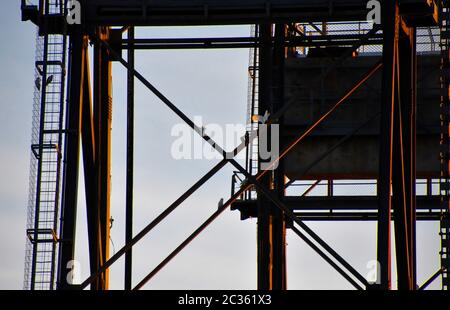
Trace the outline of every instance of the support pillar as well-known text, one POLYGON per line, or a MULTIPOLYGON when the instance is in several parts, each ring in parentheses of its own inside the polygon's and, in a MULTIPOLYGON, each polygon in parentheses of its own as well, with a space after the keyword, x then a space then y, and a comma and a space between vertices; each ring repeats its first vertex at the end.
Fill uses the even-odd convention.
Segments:
MULTIPOLYGON (((127 152, 126 183, 126 225, 125 242, 129 243, 133 236, 133 173, 134 151, 134 76, 131 70, 127 70, 127 85, 127 152)), ((131 249, 125 253, 125 290, 132 290, 132 249, 131 249)), ((134 51, 132 42, 134 39, 134 27, 130 27, 128 30, 128 38, 130 41, 128 49, 128 62, 133 69, 134 67, 134 51)))
POLYGON ((80 27, 76 27, 70 37, 69 63, 68 100, 68 107, 66 110, 66 125, 67 133, 65 139, 63 177, 61 211, 58 266, 57 289, 69 289, 72 285, 71 271, 74 269, 75 247, 76 217, 77 207, 78 179, 80 144, 82 86, 81 81, 83 66, 83 38, 80 27))
POLYGON ((396 61, 397 76, 396 83, 397 93, 394 111, 394 144, 393 152, 395 165, 393 167, 393 204, 395 235, 398 288, 404 290, 412 290, 416 289, 415 227, 416 205, 415 187, 416 175, 416 166, 415 162, 416 154, 416 74, 415 28, 399 27, 398 51, 396 61))
MULTIPOLYGON (((110 186, 111 146, 112 114, 112 87, 111 64, 107 48, 97 42, 94 47, 94 120, 96 151, 96 162, 95 166, 97 183, 99 217, 100 250, 100 257, 99 266, 103 265, 105 261, 109 258, 110 230, 110 186)), ((109 275, 108 268, 101 276, 101 280, 96 289, 108 289, 109 275)), ((108 41, 109 37, 109 28, 100 26, 97 30, 97 35, 103 40, 108 41)))
MULTIPOLYGON (((267 198, 258 192, 258 289, 269 290, 279 290, 286 289, 286 243, 285 239, 286 227, 283 213, 267 198)), ((285 35, 284 25, 277 25, 275 28, 275 48, 272 44, 272 24, 264 24, 259 26, 260 32, 260 37, 263 43, 259 51, 259 115, 265 115, 266 112, 273 114, 282 107, 284 94, 283 90, 284 60, 285 55, 284 48, 282 43, 285 35)), ((262 183, 277 194, 280 199, 284 196, 284 179, 283 161, 280 162, 276 170, 272 173, 268 173, 260 179, 262 183)), ((271 145, 270 140, 277 137, 270 137, 271 131, 269 127, 267 145, 271 145)), ((261 162, 267 162, 260 159, 259 167, 261 170, 261 162)), ((281 118, 278 122, 282 122, 281 118)))
MULTIPOLYGON (((99 231, 99 211, 97 203, 98 199, 97 182, 95 171, 96 154, 95 133, 93 118, 91 90, 90 73, 88 46, 87 37, 84 42, 83 56, 84 58, 84 70, 82 78, 83 91, 82 89, 83 97, 81 108, 82 110, 82 122, 81 126, 84 172, 87 220, 89 251, 90 269, 91 273, 96 272, 100 256, 99 251, 99 242, 100 238, 99 231)), ((94 289, 97 285, 92 285, 90 289, 94 289)))
POLYGON ((416 170, 416 64, 415 29, 406 27, 398 13, 398 1, 389 1, 382 4, 383 40, 383 67, 380 130, 380 137, 379 174, 377 191, 379 204, 379 211, 377 239, 377 256, 380 267, 379 287, 384 290, 391 289, 391 216, 391 209, 394 213, 395 236, 398 288, 412 290, 416 288, 415 247, 415 192, 416 170))

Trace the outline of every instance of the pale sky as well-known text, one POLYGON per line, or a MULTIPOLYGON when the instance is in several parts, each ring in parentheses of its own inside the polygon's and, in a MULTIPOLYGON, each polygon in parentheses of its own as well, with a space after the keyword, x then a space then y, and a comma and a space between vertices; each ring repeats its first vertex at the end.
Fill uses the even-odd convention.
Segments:
MULTIPOLYGON (((0 6, 0 69, 0 201, 0 289, 22 289, 30 147, 34 62, 35 27, 29 22, 20 22, 20 1, 6 0, 0 6)), ((142 51, 137 54, 137 69, 184 112, 191 117, 202 116, 205 123, 230 124, 244 124, 246 119, 248 49, 235 50, 171 51, 142 51)), ((173 160, 169 151, 175 138, 170 135, 172 127, 182 121, 137 81, 136 87, 135 202, 135 234, 147 224, 213 166, 218 160, 173 160)), ((256 220, 240 221, 238 212, 228 210, 144 287, 148 289, 256 289, 256 220)), ((189 199, 160 226, 152 232, 134 248, 133 281, 135 285, 217 208, 220 198, 229 198, 232 168, 227 166, 189 199)), ((112 215, 115 220, 111 233, 116 250, 124 244, 125 190, 126 70, 116 62, 113 69, 113 126, 112 215)), ((292 233, 288 231, 288 289, 352 289, 351 285, 292 233)), ((376 256, 375 223, 309 223, 312 228, 363 275, 367 274, 366 264, 376 256)), ((439 265, 438 225, 418 223, 418 278, 420 284, 436 271, 439 265)), ((137 36, 144 37, 249 36, 249 26, 227 27, 150 28, 137 30, 137 36)), ((89 275, 83 184, 80 183, 77 245, 76 254, 82 268, 82 280, 89 275)), ((123 289, 123 259, 111 268, 111 288, 123 289)), ((441 284, 437 280, 432 288, 439 288, 441 284)))

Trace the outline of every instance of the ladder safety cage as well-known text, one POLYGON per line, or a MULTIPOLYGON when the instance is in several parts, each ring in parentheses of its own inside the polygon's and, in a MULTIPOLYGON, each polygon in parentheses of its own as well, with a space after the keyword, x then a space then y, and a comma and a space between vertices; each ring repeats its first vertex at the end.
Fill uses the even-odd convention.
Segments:
MULTIPOLYGON (((67 39, 65 27, 62 33, 56 34, 47 33, 43 34, 37 30, 36 39, 34 94, 32 120, 31 150, 29 184, 29 193, 27 219, 25 264, 23 288, 34 290, 51 290, 55 288, 55 281, 59 219, 61 172, 63 135, 64 131, 65 72, 67 48, 67 39)), ((41 17, 64 17, 67 0, 47 0, 39 2, 39 6, 31 4, 27 1, 22 1, 22 18, 33 16, 32 12, 38 12, 41 17)))

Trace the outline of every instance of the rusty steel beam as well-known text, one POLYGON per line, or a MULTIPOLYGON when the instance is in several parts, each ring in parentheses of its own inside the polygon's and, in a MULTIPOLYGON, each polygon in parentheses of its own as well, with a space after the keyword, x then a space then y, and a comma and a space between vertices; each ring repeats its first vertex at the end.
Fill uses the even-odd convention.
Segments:
MULTIPOLYGON (((270 214, 271 206, 270 202, 265 196, 258 193, 257 202, 258 217, 257 228, 257 289, 268 290, 272 289, 272 272, 273 264, 271 232, 271 218, 270 214)), ((270 103, 272 94, 271 75, 272 77, 272 46, 271 42, 272 34, 272 24, 260 24, 258 27, 259 31, 259 35, 262 42, 262 46, 259 50, 259 67, 258 114, 263 115, 271 109, 270 103)), ((270 187, 272 179, 270 174, 265 174, 260 180, 265 186, 270 187)), ((261 165, 268 163, 260 158, 258 159, 258 171, 261 171, 261 165)), ((270 138, 268 133, 268 141, 270 138)), ((261 141, 257 143, 260 145, 261 141)))
MULTIPOLYGON (((94 119, 96 150, 95 172, 97 181, 99 220, 100 245, 101 245, 98 267, 102 266, 109 257, 110 239, 110 182, 111 152, 112 92, 112 83, 110 55, 106 48, 103 45, 94 43, 94 119)), ((107 289, 109 284, 109 271, 107 268, 101 275, 100 281, 96 283, 96 289, 107 289)), ((98 27, 97 32, 98 36, 104 40, 108 40, 110 33, 109 27, 98 27)))
POLYGON ((395 230, 395 244, 397 267, 398 289, 416 290, 415 226, 416 218, 416 195, 415 191, 416 175, 416 91, 417 84, 416 69, 415 28, 408 28, 401 19, 397 2, 383 3, 384 40, 383 49, 383 60, 384 64, 381 107, 380 130, 380 160, 378 186, 379 209, 378 228, 378 260, 380 264, 380 289, 391 289, 392 284, 390 272, 392 255, 390 250, 391 240, 391 210, 393 210, 395 230))
POLYGON ((415 244, 416 200, 415 192, 416 172, 415 160, 416 156, 416 97, 416 63, 415 28, 409 28, 406 33, 400 27, 396 59, 396 97, 394 103, 394 121, 393 150, 394 158, 392 186, 394 220, 397 268, 398 289, 407 290, 416 290, 415 244))
MULTIPOLYGON (((258 193, 257 255, 258 277, 258 289, 282 290, 286 288, 286 225, 283 213, 271 203, 265 195, 258 193)), ((265 115, 267 111, 271 114, 277 113, 284 106, 284 67, 285 49, 283 44, 285 36, 285 24, 275 24, 274 35, 272 35, 272 24, 259 24, 260 34, 260 40, 263 42, 259 50, 259 99, 258 103, 259 115, 265 115), (275 44, 270 43, 275 36, 275 44)), ((274 183, 274 190, 280 199, 284 198, 285 186, 284 163, 281 159, 273 175, 267 174, 260 180, 268 188, 274 183)), ((271 139, 279 138, 270 136, 271 126, 276 125, 282 126, 283 118, 279 117, 278 124, 270 125, 268 129, 267 145, 271 145, 271 139)), ((267 165, 268 160, 259 159, 259 172, 263 163, 267 165)))
POLYGON ((95 272, 98 268, 99 256, 99 242, 100 238, 99 231, 99 211, 97 203, 98 198, 97 185, 97 180, 95 176, 95 159, 96 151, 94 122, 93 121, 92 101, 90 75, 88 44, 87 38, 85 38, 83 44, 83 63, 84 69, 82 75, 82 79, 83 91, 82 89, 83 98, 81 106, 82 112, 82 117, 81 128, 84 171, 87 222, 88 234, 90 265, 91 272, 95 272))

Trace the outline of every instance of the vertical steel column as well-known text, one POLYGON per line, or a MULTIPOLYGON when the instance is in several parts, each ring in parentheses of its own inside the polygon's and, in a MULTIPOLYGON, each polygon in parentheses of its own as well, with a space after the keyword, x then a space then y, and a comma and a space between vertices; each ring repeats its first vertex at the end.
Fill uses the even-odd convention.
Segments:
POLYGON ((81 81, 83 66, 82 62, 83 38, 80 27, 75 27, 70 37, 69 84, 68 108, 66 110, 66 126, 67 132, 65 141, 63 179, 61 211, 60 238, 57 289, 66 289, 70 287, 69 273, 73 267, 70 262, 74 261, 76 221, 78 182, 79 156, 80 149, 81 103, 81 81))
MULTIPOLYGON (((286 269, 286 224, 284 214, 279 208, 271 203, 271 222, 272 220, 271 230, 273 259, 272 274, 272 289, 281 290, 287 288, 286 269)), ((276 113, 284 106, 284 67, 286 52, 284 45, 286 34, 286 28, 284 24, 275 24, 275 37, 273 54, 272 91, 272 104, 271 115, 276 113)), ((284 159, 281 159, 276 170, 274 172, 274 190, 278 198, 283 202, 285 194, 285 180, 284 159)), ((280 143, 279 147, 282 151, 285 147, 283 139, 283 133, 284 117, 278 118, 279 132, 279 137, 270 137, 273 139, 278 138, 280 143)))
POLYGON ((390 262, 391 258, 390 247, 390 235, 391 209, 394 212, 395 238, 398 288, 412 290, 416 288, 415 263, 415 218, 416 144, 416 66, 415 29, 409 28, 401 22, 396 1, 383 3, 383 63, 384 67, 383 74, 381 118, 380 131, 380 168, 378 184, 379 211, 378 230, 378 258, 381 268, 381 289, 390 289, 390 262))
MULTIPOLYGON (((110 216, 110 170, 111 152, 112 106, 111 85, 112 87, 111 74, 111 64, 108 51, 102 44, 96 43, 94 47, 94 119, 96 150, 96 164, 98 200, 100 232, 101 241, 100 243, 101 249, 100 266, 109 258, 110 216)), ((101 282, 96 289, 108 289, 109 275, 109 269, 101 276, 101 282)), ((103 40, 109 40, 109 28, 105 27, 99 27, 97 35, 103 40)))
MULTIPOLYGON (((286 289, 285 237, 286 227, 283 213, 266 197, 258 192, 258 289, 286 289)), ((259 51, 259 114, 263 115, 267 112, 274 114, 282 107, 284 95, 284 87, 283 83, 285 50, 283 45, 285 36, 285 27, 281 24, 276 26, 275 35, 275 47, 273 47, 272 38, 272 24, 259 25, 260 33, 260 37, 262 44, 259 51)), ((276 170, 272 173, 268 173, 259 180, 268 188, 274 191, 281 199, 284 195, 284 168, 283 161, 281 160, 276 170)), ((271 145, 270 140, 278 137, 271 137, 269 128, 267 145, 271 145)), ((280 127, 282 127, 282 119, 279 119, 280 127)), ((259 167, 260 170, 262 161, 260 158, 259 167)), ((259 147, 263 144, 258 143, 259 147)))
POLYGON ((393 119, 395 70, 395 43, 398 30, 398 9, 396 1, 384 1, 382 5, 383 51, 383 62, 382 85, 380 126, 379 163, 379 171, 377 189, 379 214, 377 236, 377 258, 380 268, 380 277, 379 281, 381 289, 391 289, 390 260, 390 238, 391 232, 390 228, 391 206, 392 155, 393 123, 393 119))
MULTIPOLYGON (((133 236, 133 173, 134 151, 134 76, 131 70, 127 70, 127 157, 126 180, 126 224, 125 243, 129 244, 133 236)), ((125 253, 125 290, 132 290, 132 249, 131 249, 125 253)), ((133 47, 134 33, 134 27, 130 27, 128 30, 128 40, 130 41, 128 49, 128 62, 131 67, 134 68, 134 51, 133 47)))
POLYGON ((409 211, 411 220, 410 231, 412 241, 412 265, 414 289, 417 289, 417 263, 416 230, 416 215, 417 201, 416 197, 417 171, 417 90, 418 84, 417 73, 418 69, 417 54, 417 32, 415 27, 410 37, 413 43, 411 53, 412 60, 411 63, 412 68, 411 77, 412 81, 411 82, 412 89, 411 90, 411 106, 410 111, 408 111, 409 116, 411 137, 410 143, 411 153, 410 172, 411 176, 411 206, 409 211))
POLYGON ((394 103, 394 128, 393 151, 393 172, 392 187, 394 220, 398 287, 400 289, 414 290, 416 288, 415 275, 415 183, 416 176, 415 172, 416 118, 415 114, 416 106, 416 74, 415 28, 399 27, 399 33, 396 60, 396 70, 395 89, 396 95, 394 103))
MULTIPOLYGON (((257 237, 258 283, 258 289, 264 290, 268 290, 272 288, 272 263, 270 233, 270 213, 271 203, 262 193, 258 192, 257 198, 258 210, 257 237)), ((259 27, 259 36, 261 41, 261 45, 259 51, 259 91, 258 114, 263 115, 267 112, 270 106, 271 92, 271 69, 272 65, 271 61, 272 51, 271 36, 272 28, 272 24, 261 24, 259 27)), ((261 184, 271 189, 271 174, 268 173, 260 179, 261 184)), ((262 161, 259 157, 258 166, 258 170, 261 170, 262 161)), ((260 141, 257 147, 262 147, 260 141)))
MULTIPOLYGON (((84 70, 83 71, 82 81, 83 91, 82 89, 83 98, 81 106, 82 112, 82 122, 81 126, 82 142, 84 171, 85 187, 87 222, 90 265, 91 273, 96 272, 99 266, 100 257, 99 244, 100 240, 99 227, 99 217, 97 183, 95 165, 96 148, 95 141, 95 131, 93 122, 92 101, 91 93, 90 71, 88 47, 87 37, 84 42, 83 55, 84 70)), ((90 289, 94 289, 97 285, 92 285, 90 289)))
POLYGON ((450 9, 447 1, 438 1, 439 6, 440 18, 439 22, 440 26, 441 69, 441 74, 440 78, 441 86, 441 102, 440 106, 441 112, 440 118, 441 122, 440 149, 440 162, 441 168, 439 184, 440 185, 441 207, 441 214, 439 234, 441 239, 441 247, 440 256, 442 274, 442 290, 450 290, 450 207, 449 195, 450 191, 449 179, 450 171, 450 163, 449 156, 450 150, 449 133, 450 111, 449 107, 450 103, 450 54, 449 50, 450 36, 450 9))

